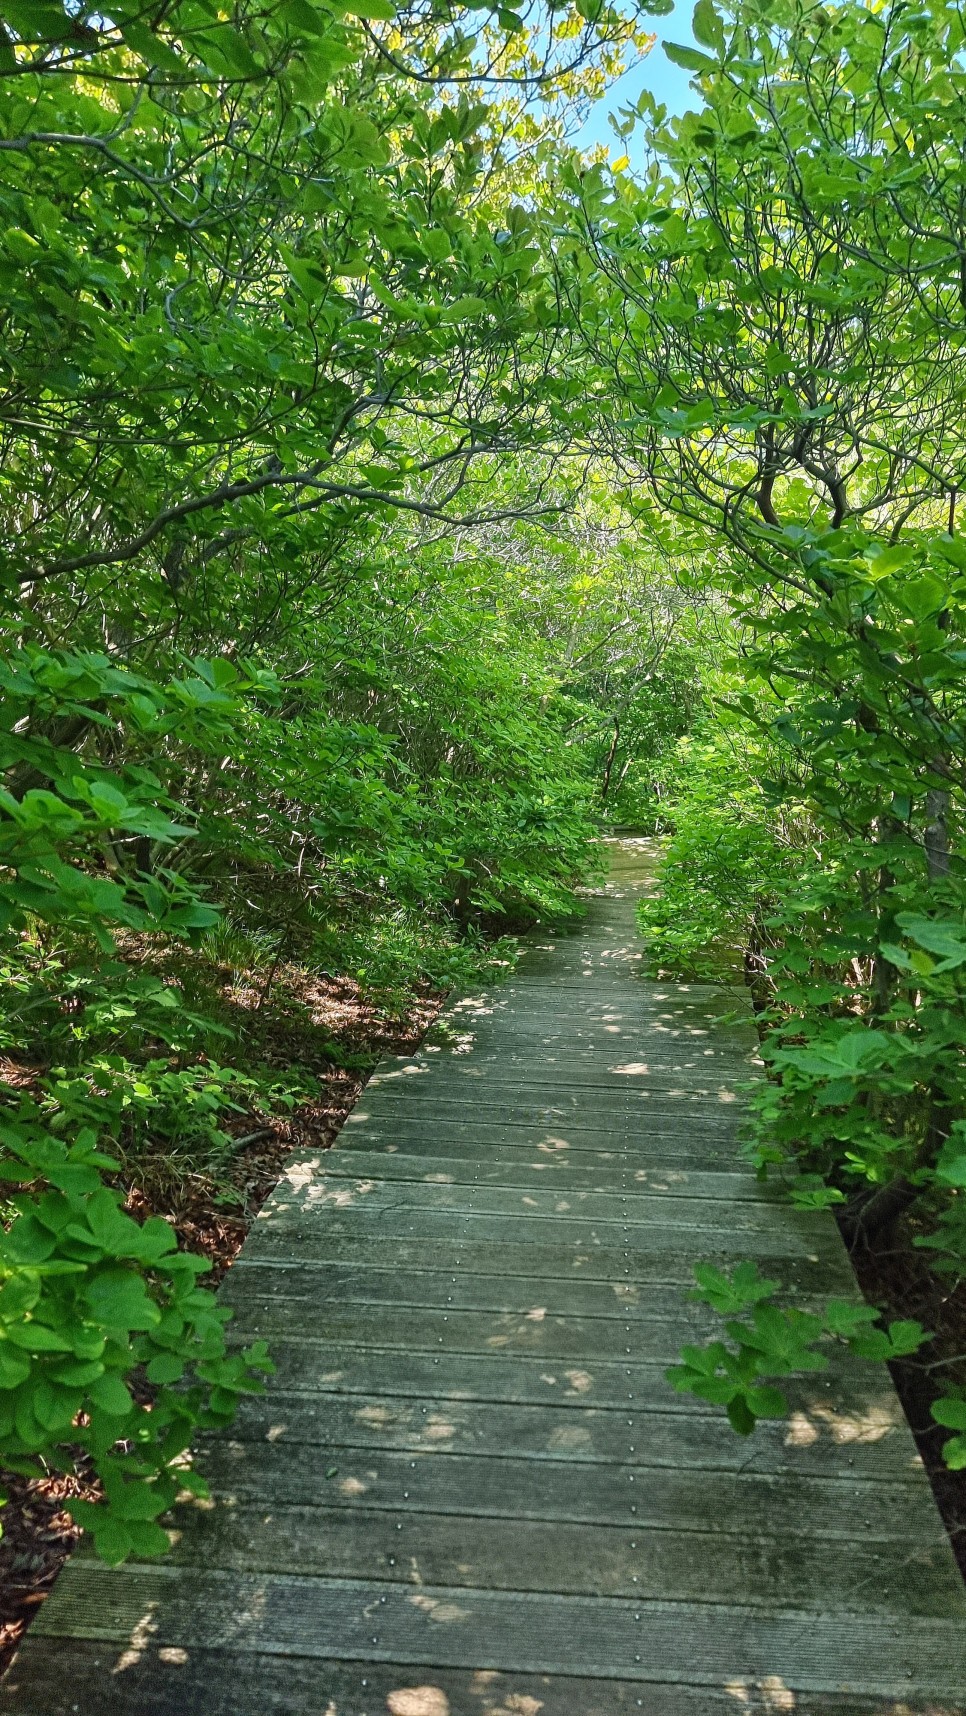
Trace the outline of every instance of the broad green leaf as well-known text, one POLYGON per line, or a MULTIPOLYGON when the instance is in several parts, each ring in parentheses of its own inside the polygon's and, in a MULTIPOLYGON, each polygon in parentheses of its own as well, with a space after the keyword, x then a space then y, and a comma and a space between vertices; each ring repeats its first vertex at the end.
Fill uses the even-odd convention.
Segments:
POLYGON ((707 75, 717 70, 717 62, 697 50, 685 46, 663 41, 662 46, 664 52, 673 63, 686 70, 707 75))
POLYGON ((931 1404, 931 1413, 936 1422, 945 1427, 966 1432, 966 1399, 953 1396, 940 1398, 931 1404))
POLYGON ((693 12, 692 29, 696 40, 703 45, 719 51, 724 48, 724 31, 721 19, 715 8, 713 0, 698 0, 693 12))

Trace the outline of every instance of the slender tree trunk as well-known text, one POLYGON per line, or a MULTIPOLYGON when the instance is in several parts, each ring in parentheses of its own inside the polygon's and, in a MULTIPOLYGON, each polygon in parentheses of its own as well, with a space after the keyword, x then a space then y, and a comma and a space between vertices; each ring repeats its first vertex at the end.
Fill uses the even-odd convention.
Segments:
POLYGON ((620 725, 619 718, 615 715, 613 719, 614 733, 605 764, 602 781, 600 796, 600 801, 602 806, 606 803, 609 793, 611 778, 620 737, 620 725))
POLYGON ((924 839, 924 847, 930 881, 934 882, 948 875, 950 866, 949 838, 947 821, 949 802, 949 793, 941 789, 930 789, 926 796, 926 825, 924 839))

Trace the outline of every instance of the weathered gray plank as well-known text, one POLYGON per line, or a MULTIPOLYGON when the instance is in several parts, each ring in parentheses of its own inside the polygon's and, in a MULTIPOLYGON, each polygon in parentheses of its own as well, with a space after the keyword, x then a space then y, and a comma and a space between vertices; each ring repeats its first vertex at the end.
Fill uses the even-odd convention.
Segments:
POLYGON ((711 1072, 704 1078, 686 1067, 658 1066, 652 1073, 646 1059, 635 1056, 568 1053, 563 1047, 557 1052, 542 1050, 538 1056, 504 1051, 463 1057, 456 1053, 417 1057, 373 1073, 369 1086, 376 1090, 401 1083, 411 1086, 422 1082, 438 1091, 459 1089, 468 1082, 482 1095, 515 1087, 600 1091, 611 1096, 651 1093, 669 1100, 676 1096, 689 1104, 737 1105, 746 1094, 745 1087, 754 1074, 751 1068, 742 1078, 725 1079, 711 1072))
POLYGON ((876 1611, 893 1586, 909 1581, 908 1613, 920 1616, 955 1614, 946 1542, 907 1552, 901 1540, 888 1544, 879 1539, 854 1546, 845 1562, 834 1540, 818 1536, 806 1539, 777 1535, 757 1536, 748 1531, 702 1534, 698 1554, 692 1532, 498 1518, 475 1518, 470 1532, 465 1517, 436 1514, 430 1520, 406 1521, 400 1534, 394 1514, 362 1507, 351 1511, 329 1506, 277 1506, 269 1496, 212 1511, 183 1508, 178 1512, 173 1559, 178 1564, 250 1572, 309 1574, 363 1580, 374 1573, 391 1582, 580 1595, 655 1598, 681 1602, 732 1603, 738 1591, 750 1607, 769 1608, 778 1587, 789 1605, 816 1608, 835 1606, 856 1614, 876 1611))
POLYGON ((727 1008, 691 1004, 654 1002, 651 985, 637 984, 628 994, 610 989, 595 995, 585 989, 572 1001, 559 987, 546 991, 532 980, 512 982, 494 992, 489 999, 470 996, 452 1002, 443 1020, 427 1034, 427 1044, 452 1042, 453 1034, 519 1026, 522 1036, 539 1036, 542 1032, 569 1029, 582 1033, 622 1035, 634 1031, 638 1040, 712 1050, 716 1054, 734 1057, 759 1052, 757 1033, 747 1017, 746 1002, 742 997, 740 1022, 735 1022, 730 999, 727 1008))
MULTIPOLYGON (((0 1708, 16 1706, 17 1716, 73 1716, 96 1709, 106 1680, 111 1689, 110 1716, 184 1716, 187 1710, 206 1716, 395 1716, 783 1716, 773 1674, 760 1683, 736 1679, 729 1689, 637 1680, 618 1681, 445 1667, 415 1668, 409 1664, 247 1654, 242 1675, 233 1650, 157 1646, 148 1636, 133 1649, 77 1639, 70 1643, 70 1677, 65 1679, 62 1654, 45 1639, 28 1640, 0 1691, 0 1708)), ((804 1716, 962 1716, 960 1708, 909 1692, 897 1698, 875 1699, 850 1693, 810 1694, 804 1716)))
POLYGON ((350 1116, 339 1137, 339 1151, 360 1147, 395 1153, 403 1149, 416 1160, 421 1155, 467 1155, 478 1162, 501 1161, 518 1162, 536 1157, 564 1159, 586 1167, 597 1161, 623 1164, 629 1156, 640 1171, 659 1174, 677 1171, 735 1171, 734 1129, 730 1127, 710 1136, 704 1130, 685 1140, 677 1132, 650 1127, 624 1133, 566 1125, 501 1125, 430 1113, 401 1113, 397 1104, 394 1112, 364 1110, 350 1116), (651 1148, 661 1159, 647 1168, 642 1166, 642 1149, 651 1148))
POLYGON ((883 1387, 859 1409, 837 1410, 827 1395, 810 1410, 803 1401, 790 1420, 762 1422, 750 1444, 737 1439, 721 1415, 699 1410, 687 1397, 675 1396, 678 1410, 570 1405, 497 1404, 477 1398, 331 1392, 325 1395, 276 1387, 269 1396, 245 1398, 234 1425, 219 1438, 242 1444, 271 1439, 276 1469, 284 1465, 293 1486, 304 1481, 305 1462, 315 1457, 299 1452, 301 1444, 412 1452, 438 1451, 529 1459, 549 1458, 576 1462, 623 1463, 638 1455, 649 1465, 739 1472, 801 1473, 805 1475, 876 1480, 909 1478, 921 1465, 896 1397, 883 1387))
POLYGON ((577 983, 565 971, 555 978, 551 964, 545 972, 537 973, 522 962, 515 975, 494 990, 494 1003, 527 995, 535 1010, 559 1011, 562 1015, 592 1017, 595 1008, 616 1009, 624 1013, 633 1008, 644 1023, 654 1022, 668 1029, 706 1029, 727 1031, 736 1043, 755 1045, 757 1037, 749 1017, 747 992, 736 988, 660 983, 642 980, 638 972, 625 972, 615 985, 612 973, 595 983, 583 975, 577 983))
MULTIPOLYGON (((676 1528, 701 1535, 709 1531, 826 1539, 849 1544, 860 1519, 865 1543, 915 1539, 917 1546, 949 1546, 930 1494, 916 1472, 904 1479, 827 1478, 795 1473, 782 1474, 703 1471, 698 1485, 692 1472, 671 1467, 587 1463, 575 1471, 572 1461, 465 1456, 434 1449, 413 1452, 361 1450, 330 1445, 302 1455, 300 1495, 281 1488, 274 1453, 276 1439, 247 1444, 235 1438, 213 1439, 207 1459, 220 1487, 234 1496, 260 1497, 268 1507, 302 1501, 307 1489, 331 1506, 379 1508, 402 1522, 405 1515, 454 1514, 462 1517, 539 1519, 614 1526, 635 1524, 660 1530, 676 1528), (334 1467, 337 1475, 324 1482, 324 1473, 334 1467)), ((961 1594, 951 1587, 950 1600, 961 1604, 961 1594)))
POLYGON ((749 1607, 570 1597, 426 1586, 415 1591, 373 1579, 362 1582, 147 1566, 109 1570, 78 1560, 65 1569, 57 1608, 50 1603, 34 1625, 48 1638, 68 1626, 73 1637, 129 1643, 150 1622, 150 1635, 156 1644, 232 1648, 241 1659, 261 1653, 490 1669, 674 1682, 720 1688, 723 1680, 776 1678, 792 1692, 842 1692, 900 1697, 911 1682, 919 1691, 939 1698, 955 1696, 966 1682, 966 1637, 948 1622, 886 1609, 856 1622, 854 1613, 783 1609, 767 1615, 749 1607))
MULTIPOLYGON (((684 1129, 679 1116, 644 1117, 602 1114, 596 1126, 578 1126, 565 1114, 514 1119, 512 1108, 504 1109, 502 1119, 466 1115, 464 1104, 414 1104, 403 1098, 362 1103, 346 1121, 346 1143, 361 1135, 377 1138, 381 1143, 411 1146, 417 1153, 425 1142, 475 1143, 481 1159, 497 1148, 564 1148, 570 1153, 608 1151, 615 1157, 630 1153, 654 1166, 683 1166, 733 1169, 739 1160, 737 1141, 745 1136, 734 1120, 691 1114, 684 1129)), ((494 1114, 488 1104, 484 1115, 494 1114)))
POLYGON ((583 1191, 612 1190, 620 1195, 669 1194, 690 1199, 766 1203, 786 1194, 784 1186, 774 1180, 760 1184, 745 1172, 648 1169, 612 1158, 589 1166, 573 1162, 562 1152, 524 1156, 522 1161, 493 1160, 480 1154, 479 1144, 454 1155, 417 1155, 395 1149, 367 1150, 355 1139, 327 1154, 319 1167, 327 1179, 363 1178, 425 1183, 484 1184, 527 1189, 548 1181, 568 1193, 571 1189, 583 1191))
POLYGON ((322 1347, 472 1354, 502 1353, 512 1357, 527 1355, 551 1361, 620 1361, 631 1364, 673 1362, 683 1344, 717 1335, 719 1325, 705 1306, 680 1304, 672 1315, 624 1318, 560 1316, 535 1303, 527 1310, 509 1312, 458 1308, 446 1309, 398 1301, 406 1290, 401 1286, 395 1303, 328 1304, 321 1328, 314 1303, 303 1297, 248 1293, 236 1300, 233 1334, 246 1339, 293 1336, 322 1347))
MULTIPOLYGON (((756 1248, 745 1235, 740 1245, 718 1236, 697 1236, 684 1255, 679 1235, 652 1228, 636 1235, 633 1246, 589 1242, 585 1231, 568 1243, 561 1242, 558 1223, 550 1234, 544 1225, 536 1231, 520 1222, 482 1225, 449 1219, 449 1234, 436 1227, 430 1255, 435 1266, 453 1272, 464 1268, 482 1273, 524 1276, 529 1278, 678 1283, 683 1289, 694 1286, 693 1266, 697 1261, 710 1261, 725 1267, 745 1256, 756 1255, 766 1275, 785 1289, 855 1291, 855 1280, 842 1250, 821 1251, 805 1244, 793 1251, 790 1243, 776 1256, 764 1238, 756 1248)), ((321 1259, 361 1263, 371 1259, 378 1268, 391 1256, 397 1268, 420 1268, 428 1258, 425 1241, 411 1232, 394 1231, 386 1222, 344 1233, 329 1222, 323 1233, 317 1225, 273 1224, 256 1222, 246 1242, 245 1256, 254 1260, 302 1262, 321 1259)))
MULTIPOLYGON (((677 1395, 667 1386, 664 1360, 621 1362, 613 1360, 553 1361, 528 1355, 452 1353, 381 1347, 337 1346, 308 1334, 300 1338, 284 1335, 272 1338, 272 1356, 276 1366, 273 1387, 312 1393, 371 1393, 380 1390, 400 1396, 476 1399, 510 1403, 565 1404, 619 1408, 632 1401, 637 1408, 653 1407, 714 1415, 715 1409, 696 1399, 677 1395)), ((873 1429, 884 1398, 889 1396, 881 1377, 865 1369, 857 1375, 848 1355, 833 1356, 827 1372, 788 1380, 784 1390, 796 1413, 821 1426, 833 1410, 862 1425, 871 1411, 873 1429)))
POLYGON ((608 1148, 599 1138, 596 1144, 583 1144, 568 1130, 533 1129, 529 1142, 523 1133, 483 1136, 480 1129, 387 1122, 379 1129, 367 1120, 339 1139, 340 1169, 350 1173, 354 1150, 374 1155, 405 1156, 412 1174, 419 1175, 424 1158, 433 1157, 449 1172, 449 1161, 465 1161, 482 1171, 503 1163, 513 1170, 538 1165, 566 1178, 568 1169, 582 1173, 608 1169, 618 1176, 630 1176, 641 1186, 650 1179, 657 1189, 667 1190, 676 1174, 727 1174, 733 1179, 735 1191, 748 1184, 747 1168, 736 1170, 733 1142, 714 1148, 693 1145, 687 1152, 668 1152, 660 1166, 641 1166, 640 1140, 608 1148))
POLYGON ((581 1091, 568 1089, 561 1080, 549 1088, 535 1089, 507 1079, 505 1094, 489 1089, 484 1106, 468 1105, 466 1089, 444 1092, 424 1078, 402 1082, 368 1083, 355 1113, 359 1115, 396 1113, 401 1117, 408 1112, 427 1119, 447 1115, 465 1124, 522 1122, 528 1124, 565 1122, 591 1130, 634 1131, 643 1143, 647 1129, 680 1132, 683 1121, 703 1135, 733 1137, 744 1112, 737 1104, 710 1103, 699 1095, 690 1100, 687 1093, 670 1095, 625 1086, 596 1093, 592 1105, 581 1091))
MULTIPOLYGON (((457 1033, 451 1043, 442 1043, 403 1064, 430 1072, 433 1077, 474 1068, 474 1076, 487 1075, 499 1069, 525 1068, 528 1077, 539 1071, 566 1071, 568 1083, 610 1084, 613 1080, 640 1081, 643 1088, 667 1086, 675 1088, 687 1079, 689 1087, 701 1091, 746 1085, 762 1072, 758 1057, 744 1056, 723 1057, 695 1046, 641 1043, 628 1032, 626 1037, 606 1035, 597 1044, 562 1030, 530 1037, 513 1030, 510 1020, 499 1034, 493 1031, 457 1033)), ((371 1076, 388 1079, 403 1068, 382 1062, 371 1076)))
MULTIPOLYGON (((270 1222, 283 1215, 288 1221, 294 1213, 329 1209, 340 1211, 363 1207, 377 1218, 388 1212, 446 1212, 473 1216, 522 1217, 533 1222, 567 1217, 559 1228, 580 1222, 631 1232, 654 1224, 739 1234, 773 1234, 779 1242, 789 1213, 784 1206, 777 1211, 768 1187, 759 1188, 759 1195, 740 1200, 686 1195, 675 1188, 664 1191, 655 1186, 627 1186, 613 1192, 605 1179, 603 1190, 545 1187, 542 1183, 520 1186, 433 1183, 415 1178, 400 1182, 342 1174, 328 1175, 328 1152, 295 1157, 264 1218, 270 1222)), ((833 1238, 822 1212, 796 1211, 798 1231, 816 1246, 831 1244, 833 1238)))
MULTIPOLYGON (((500 1021, 466 1020, 436 1032, 412 1064, 427 1065, 471 1058, 486 1065, 499 1056, 511 1065, 521 1060, 557 1062, 562 1057, 606 1065, 626 1059, 645 1063, 651 1076, 678 1077, 687 1072, 704 1085, 713 1078, 746 1080, 761 1072, 761 1057, 750 1047, 742 1053, 710 1041, 707 1034, 695 1032, 677 1038, 671 1032, 642 1031, 639 1023, 629 1019, 622 1024, 605 1020, 593 1026, 582 1026, 549 1014, 543 1024, 528 1017, 522 997, 520 1006, 507 1013, 500 1021)), ((392 1063, 383 1063, 384 1070, 392 1070, 392 1063)))
POLYGON ((318 1186, 319 1196, 308 1205, 284 1192, 260 1215, 253 1231, 285 1233, 301 1236, 313 1229, 323 1214, 330 1238, 378 1237, 386 1244, 418 1239, 435 1249, 438 1242, 460 1240, 480 1246, 490 1241, 515 1243, 525 1255, 529 1248, 552 1244, 555 1250, 568 1245, 589 1258, 599 1247, 616 1255, 618 1278, 637 1250, 687 1252, 688 1257, 735 1262, 744 1257, 768 1260, 764 1273, 774 1275, 772 1259, 818 1257, 831 1263, 841 1255, 837 1234, 807 1212, 786 1211, 782 1222, 773 1226, 749 1220, 730 1222, 718 1208, 702 1205, 676 1223, 663 1219, 666 1205, 654 1210, 654 1221, 595 1220, 591 1214, 574 1218, 551 1209, 535 1216, 525 1209, 479 1212, 471 1208, 420 1207, 414 1203, 389 1205, 370 1195, 357 1201, 350 1193, 342 1206, 333 1187, 318 1186))
MULTIPOLYGON (((604 1317, 626 1323, 628 1314, 644 1319, 677 1319, 692 1309, 678 1284, 653 1283, 644 1288, 633 1282, 561 1281, 459 1271, 408 1270, 402 1280, 397 1269, 374 1262, 363 1267, 340 1264, 285 1261, 280 1263, 244 1258, 229 1273, 220 1296, 231 1305, 267 1298, 301 1300, 318 1307, 327 1301, 340 1308, 353 1304, 434 1307, 440 1310, 467 1309, 540 1316, 604 1317)), ((788 1297, 806 1309, 818 1301, 794 1289, 788 1297)))

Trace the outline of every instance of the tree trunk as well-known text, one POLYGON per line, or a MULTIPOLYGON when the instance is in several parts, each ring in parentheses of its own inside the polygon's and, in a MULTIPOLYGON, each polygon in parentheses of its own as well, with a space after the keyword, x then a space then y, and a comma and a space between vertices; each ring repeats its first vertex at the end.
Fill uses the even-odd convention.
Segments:
POLYGON ((606 803, 610 787, 611 778, 620 736, 620 727, 619 718, 615 715, 613 719, 614 733, 605 764, 600 795, 600 801, 602 806, 606 803))

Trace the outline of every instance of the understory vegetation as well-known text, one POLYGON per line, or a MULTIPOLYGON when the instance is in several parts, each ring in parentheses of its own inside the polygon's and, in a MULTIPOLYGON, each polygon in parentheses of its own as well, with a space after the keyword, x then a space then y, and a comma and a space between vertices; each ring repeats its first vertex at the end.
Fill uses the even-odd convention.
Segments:
MULTIPOLYGON (((598 342, 626 372, 628 345, 635 349, 630 396, 647 416, 636 457, 642 483, 719 550, 708 579, 727 604, 735 642, 719 656, 710 703, 671 768, 677 787, 662 899, 644 910, 654 960, 703 975, 744 974, 758 1011, 767 1075, 755 1091, 752 1153, 761 1170, 795 1168, 789 1195, 803 1207, 835 1209, 851 1248, 872 1256, 912 1243, 945 1285, 937 1300, 958 1305, 966 1252, 966 989, 966 885, 963 662, 966 639, 966 550, 962 541, 964 337, 961 20, 948 10, 799 7, 716 11, 709 4, 694 13, 700 49, 682 50, 708 105, 673 128, 652 122, 652 183, 608 198, 598 222, 622 344, 598 342)), ((933 1331, 908 1318, 873 1328, 874 1310, 831 1303, 822 1314, 780 1309, 750 1264, 729 1283, 704 1270, 698 1291, 726 1316, 728 1339, 686 1351, 674 1383, 725 1405, 737 1429, 785 1408, 774 1378, 822 1365, 830 1337, 876 1359, 916 1354, 936 1384, 931 1415, 946 1429, 946 1463, 966 1467, 966 1380, 961 1345, 928 1347, 933 1331)))
MULTIPOLYGON (((903 1223, 953 1292, 966 1264, 965 556, 958 512, 966 475, 965 28, 952 8, 698 0, 694 48, 668 49, 694 75, 695 111, 674 120, 646 94, 614 117, 624 155, 577 148, 574 130, 617 72, 650 46, 646 8, 580 1, 514 10, 320 0, 121 0, 109 13, 69 0, 10 0, 0 8, 2 579, 0 874, 3 1236, 0 1240, 0 1462, 13 1474, 93 1470, 100 1497, 70 1503, 107 1560, 165 1549, 160 1517, 191 1474, 182 1457, 198 1427, 225 1422, 272 1365, 264 1348, 232 1348, 184 1213, 184 1185, 244 1217, 240 1156, 282 1119, 313 1111, 329 1078, 364 1074, 377 1043, 415 1026, 446 986, 506 969, 516 931, 575 916, 602 825, 668 834, 662 896, 644 911, 655 968, 750 983, 769 1070, 755 1097, 755 1154, 763 1172, 795 1165, 794 1199, 839 1210, 852 1244, 875 1250, 903 1223), (380 1021, 366 1040, 328 1028, 317 984, 350 993, 380 1021)), ((687 1350, 674 1381, 726 1406, 738 1430, 784 1408, 774 1378, 818 1364, 829 1338, 876 1358, 918 1351, 931 1331, 834 1304, 814 1315, 781 1308, 750 1265, 729 1281, 704 1271, 701 1289, 728 1320, 726 1340, 687 1350)), ((933 1408, 951 1465, 966 1465, 966 1381, 952 1365, 933 1408)))

